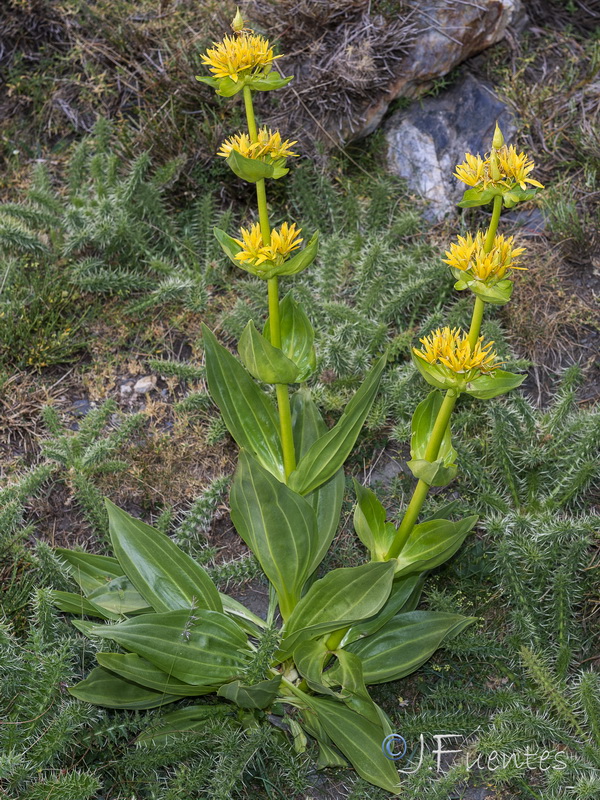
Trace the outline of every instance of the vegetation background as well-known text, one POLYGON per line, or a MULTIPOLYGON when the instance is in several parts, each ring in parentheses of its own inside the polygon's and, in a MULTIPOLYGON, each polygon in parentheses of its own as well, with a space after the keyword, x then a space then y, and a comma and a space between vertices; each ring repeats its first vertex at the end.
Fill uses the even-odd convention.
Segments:
MULTIPOLYGON (((379 798, 384 794, 345 772, 317 774, 311 752, 297 756, 290 741, 266 727, 241 734, 228 719, 213 718, 202 737, 147 752, 132 742, 147 724, 145 713, 107 711, 82 705, 66 692, 94 663, 94 648, 50 605, 48 590, 71 585, 51 548, 58 545, 107 552, 103 495, 169 533, 244 601, 260 609, 264 594, 256 566, 229 522, 226 495, 235 451, 205 389, 200 323, 205 321, 232 347, 248 319, 265 314, 262 284, 227 265, 212 240, 212 226, 231 227, 248 220, 253 198, 214 154, 220 141, 241 123, 240 104, 219 100, 195 80, 202 50, 227 29, 233 3, 183 0, 6 0, 0 10, 0 470, 0 796, 16 800, 190 800, 194 798, 379 798)), ((429 577, 423 606, 477 615, 480 620, 411 678, 376 690, 398 731, 416 748, 419 734, 462 733, 473 757, 498 752, 562 752, 566 770, 467 770, 459 758, 442 776, 423 768, 406 779, 405 797, 417 800, 528 798, 594 800, 600 795, 600 632, 598 502, 600 436, 597 296, 600 286, 600 8, 591 0, 528 0, 529 25, 465 65, 490 81, 519 118, 517 144, 533 157, 547 189, 538 209, 546 220, 543 232, 527 238, 529 271, 517 281, 513 302, 488 316, 484 328, 511 366, 529 370, 525 391, 480 407, 464 399, 454 422, 461 476, 448 489, 431 496, 430 508, 454 498, 460 510, 481 514, 476 533, 452 562, 429 577)), ((363 556, 351 530, 351 474, 371 483, 393 517, 399 515, 413 482, 405 467, 410 416, 425 387, 409 362, 410 344, 444 319, 465 324, 470 303, 455 293, 441 251, 460 226, 474 228, 482 211, 433 227, 423 222, 418 199, 386 171, 382 134, 342 148, 318 142, 318 125, 299 114, 287 135, 312 141, 286 181, 271 192, 273 212, 324 234, 317 263, 294 284, 318 329, 319 377, 312 390, 333 421, 374 356, 387 344, 392 352, 383 390, 349 466, 346 513, 326 567, 357 564, 363 556)), ((395 0, 324 4, 331 14, 371 11, 392 26, 405 8, 395 0)), ((323 27, 323 4, 305 0, 296 46, 304 46, 323 27)), ((277 26, 293 44, 298 3, 277 3, 277 26)), ((460 77, 463 66, 431 87, 435 95, 460 77)), ((252 4, 261 22, 269 4, 252 4)))

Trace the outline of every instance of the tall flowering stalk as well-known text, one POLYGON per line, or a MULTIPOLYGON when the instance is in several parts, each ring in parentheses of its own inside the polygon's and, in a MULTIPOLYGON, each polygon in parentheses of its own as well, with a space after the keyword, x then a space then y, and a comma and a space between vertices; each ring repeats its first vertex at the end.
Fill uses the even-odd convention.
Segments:
POLYGON ((226 98, 242 93, 248 128, 227 138, 218 151, 238 177, 256 185, 257 219, 234 236, 215 228, 216 238, 232 264, 266 281, 269 314, 260 331, 249 321, 238 343, 239 360, 204 329, 207 380, 211 394, 241 451, 230 496, 232 522, 260 564, 270 584, 270 604, 265 620, 217 589, 204 569, 163 534, 107 502, 114 558, 66 550, 57 550, 84 594, 54 592, 56 606, 81 617, 73 622, 85 635, 116 641, 124 652, 98 652, 98 667, 69 691, 84 701, 114 708, 151 709, 192 697, 217 694, 221 704, 186 704, 161 718, 137 741, 144 745, 202 732, 208 714, 236 711, 241 729, 271 720, 293 731, 295 747, 304 750, 308 736, 319 746, 319 767, 351 765, 364 779, 396 795, 401 791, 398 772, 381 747, 392 728, 386 713, 372 700, 366 685, 398 680, 422 666, 442 644, 474 621, 461 615, 417 609, 425 575, 455 553, 477 521, 475 516, 456 521, 438 518, 417 521, 429 487, 445 485, 456 476, 456 452, 451 444, 450 415, 461 393, 486 400, 519 385, 523 377, 503 371, 492 345, 479 334, 486 303, 507 303, 512 290, 511 275, 524 250, 496 233, 501 210, 530 197, 540 186, 530 176, 533 166, 525 155, 505 146, 498 129, 488 158, 468 155, 456 174, 469 185, 461 205, 494 204, 488 231, 459 238, 446 254, 458 290, 470 290, 475 298, 469 332, 443 327, 422 338, 412 351, 415 364, 433 390, 414 412, 409 465, 418 482, 399 529, 386 520, 385 510, 372 491, 356 483, 355 529, 370 558, 357 567, 336 569, 315 578, 339 525, 344 489, 343 465, 354 445, 375 398, 386 359, 382 356, 374 365, 336 424, 328 430, 306 386, 290 393, 290 387, 305 383, 315 371, 314 331, 306 313, 290 292, 280 299, 280 282, 308 267, 317 254, 318 234, 308 238, 291 220, 270 228, 266 183, 286 176, 296 142, 256 123, 252 94, 283 88, 289 81, 273 69, 274 51, 268 40, 247 29, 238 11, 232 33, 209 49, 202 59, 212 75, 198 77, 226 98), (291 721, 277 720, 283 706, 291 712, 291 721))

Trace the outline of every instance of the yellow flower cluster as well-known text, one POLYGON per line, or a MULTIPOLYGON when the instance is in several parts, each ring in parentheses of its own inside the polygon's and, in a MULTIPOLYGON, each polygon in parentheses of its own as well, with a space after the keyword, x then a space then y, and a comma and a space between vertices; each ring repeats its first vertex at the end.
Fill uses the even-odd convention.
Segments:
POLYGON ((223 142, 217 155, 227 159, 233 149, 247 158, 260 159, 267 157, 277 159, 298 156, 290 149, 297 141, 283 140, 279 131, 274 131, 265 127, 258 130, 258 138, 256 142, 252 142, 248 134, 242 132, 230 137, 223 142))
POLYGON ((509 188, 518 183, 522 189, 526 189, 526 183, 539 188, 544 188, 542 184, 529 176, 536 164, 524 153, 518 153, 513 145, 504 146, 495 151, 497 165, 499 172, 499 177, 494 179, 492 175, 492 165, 490 155, 486 159, 467 153, 465 157, 466 161, 457 166, 454 175, 461 181, 471 187, 482 185, 484 189, 491 185, 499 185, 509 188))
POLYGON ((240 228, 241 238, 233 240, 243 249, 234 256, 236 260, 249 263, 253 266, 258 267, 267 262, 278 266, 284 262, 289 254, 298 248, 303 240, 300 236, 301 229, 297 229, 295 223, 289 225, 285 221, 278 230, 274 229, 271 233, 271 241, 269 245, 264 244, 259 223, 254 223, 250 229, 240 228))
POLYGON ((261 36, 247 33, 242 33, 235 36, 225 36, 222 41, 213 43, 214 47, 201 56, 203 63, 209 67, 215 78, 222 78, 229 77, 236 83, 243 71, 261 69, 271 64, 273 60, 280 56, 275 56, 268 40, 261 36))
POLYGON ((420 339, 424 349, 412 348, 415 354, 431 365, 441 364, 455 373, 464 373, 474 370, 489 373, 501 365, 497 361, 497 353, 491 350, 493 341, 484 344, 481 336, 473 348, 469 345, 468 337, 458 328, 445 327, 442 329, 438 329, 433 333, 420 339))
POLYGON ((514 247, 514 237, 505 237, 499 234, 495 236, 491 251, 487 254, 484 247, 485 237, 482 232, 478 232, 474 239, 469 232, 466 237, 458 236, 458 242, 450 244, 450 250, 445 253, 447 257, 444 261, 449 266, 465 272, 470 272, 478 281, 499 280, 504 277, 508 269, 527 269, 516 266, 516 262, 525 251, 524 247, 514 247))

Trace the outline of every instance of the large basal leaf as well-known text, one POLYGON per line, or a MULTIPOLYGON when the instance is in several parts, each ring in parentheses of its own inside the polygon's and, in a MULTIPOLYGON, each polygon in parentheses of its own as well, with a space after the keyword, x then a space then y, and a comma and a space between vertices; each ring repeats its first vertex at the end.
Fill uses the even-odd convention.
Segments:
POLYGON ((395 577, 390 594, 387 601, 374 617, 359 623, 351 627, 342 640, 343 647, 352 642, 376 632, 401 611, 415 610, 411 606, 418 603, 424 579, 423 574, 415 574, 402 577, 395 577))
POLYGON ((141 613, 146 613, 153 610, 125 574, 109 582, 90 593, 88 597, 93 603, 116 614, 121 615, 141 613))
POLYGON ((233 355, 217 342, 213 334, 203 325, 203 331, 206 354, 206 375, 211 396, 219 408, 226 426, 238 445, 252 453, 261 465, 281 480, 285 479, 279 423, 276 411, 272 401, 258 386, 249 374, 233 355))
POLYGON ((252 635, 256 636, 259 632, 267 627, 266 622, 251 611, 238 601, 225 593, 219 592, 223 606, 223 612, 233 617, 237 624, 252 635))
POLYGON ((133 653, 122 654, 118 653, 109 653, 99 652, 96 656, 98 662, 101 666, 127 680, 153 690, 179 696, 198 696, 216 691, 217 687, 193 686, 179 680, 169 675, 145 659, 133 653))
POLYGON ((477 520, 477 516, 471 516, 458 522, 454 522, 447 520, 434 520, 416 525, 411 532, 397 559, 397 575, 405 575, 413 573, 418 573, 435 568, 449 559, 458 549, 477 520))
POLYGON ((56 548, 55 552, 66 564, 69 572, 80 587, 86 596, 97 589, 101 588, 114 579, 125 574, 117 559, 109 557, 63 548, 56 548))
POLYGON ((394 578, 395 560, 385 562, 373 562, 355 567, 333 570, 312 585, 298 604, 284 627, 281 652, 290 653, 301 641, 339 629, 375 615, 382 607, 388 598, 394 578))
POLYGON ((59 591, 52 591, 51 594, 52 603, 60 610, 67 613, 73 613, 79 615, 83 615, 106 619, 119 620, 119 614, 113 613, 97 606, 81 595, 74 593, 59 591))
MULTIPOLYGON (((318 542, 309 570, 310 575, 318 567, 327 552, 336 533, 339 524, 345 484, 343 469, 340 468, 331 479, 305 497, 315 510, 318 542)), ((295 450, 298 459, 302 458, 316 440, 327 432, 327 428, 316 405, 311 399, 309 390, 301 388, 292 395, 291 404, 292 422, 295 450)))
MULTIPOLYGON (((412 673, 428 660, 444 641, 455 636, 475 620, 461 615, 429 611, 413 611, 396 616, 377 632, 345 646, 348 651, 356 655, 361 659, 364 679, 366 684, 375 684, 400 679, 412 673)), ((339 670, 335 676, 341 681, 339 670)))
POLYGON ((278 694, 279 687, 283 676, 279 675, 269 680, 265 680, 250 686, 242 684, 239 680, 221 686, 217 693, 219 697, 224 697, 242 708, 249 709, 263 709, 269 707, 274 701, 278 694))
POLYGON ((256 330, 253 321, 249 321, 244 330, 238 343, 238 351, 243 364, 253 377, 260 381, 271 384, 290 384, 296 382, 299 374, 299 370, 295 363, 278 347, 273 346, 270 341, 256 330))
POLYGON ((86 679, 69 688, 70 694, 85 702, 110 708, 140 710, 155 708, 182 699, 177 695, 170 695, 163 692, 157 692, 126 680, 102 668, 98 667, 93 669, 86 679))
POLYGON ((114 552, 130 580, 149 605, 159 612, 180 609, 200 608, 221 611, 222 605, 218 591, 205 570, 170 540, 168 536, 126 513, 107 500, 106 504, 109 518, 109 529, 114 552))
MULTIPOLYGON (((295 302, 292 296, 289 292, 280 303, 279 311, 280 315, 281 350, 297 367, 295 382, 302 382, 307 380, 314 371, 316 364, 316 357, 314 345, 314 330, 302 306, 295 302)), ((270 318, 268 318, 264 326, 263 335, 271 343, 270 318)))
POLYGON ((307 494, 331 478, 343 465, 354 445, 374 400, 386 361, 385 356, 378 360, 365 379, 363 383, 348 404, 343 414, 334 427, 316 441, 298 463, 297 469, 289 476, 290 487, 301 494, 307 494))
POLYGON ((350 762, 358 774, 366 780, 396 795, 400 793, 400 787, 398 773, 392 762, 385 757, 382 750, 382 743, 386 733, 381 725, 377 725, 336 700, 311 697, 309 701, 310 708, 317 714, 320 723, 328 736, 350 762))
POLYGON ((247 665, 250 656, 246 636, 233 620, 218 612, 197 608, 194 612, 181 610, 155 614, 146 614, 115 625, 100 625, 74 620, 73 624, 87 636, 97 636, 115 641, 125 649, 146 659, 164 672, 186 683, 198 686, 216 686, 239 677, 247 665))
POLYGON ((287 620, 298 601, 317 547, 316 517, 312 507, 308 501, 282 483, 253 459, 248 453, 242 449, 231 492, 231 518, 239 534, 254 554, 277 592, 281 614, 287 620))
POLYGON ((137 738, 136 743, 141 746, 163 745, 173 741, 184 735, 192 733, 205 733, 208 719, 231 717, 235 711, 232 706, 223 704, 190 706, 165 714, 156 725, 152 727, 137 738))

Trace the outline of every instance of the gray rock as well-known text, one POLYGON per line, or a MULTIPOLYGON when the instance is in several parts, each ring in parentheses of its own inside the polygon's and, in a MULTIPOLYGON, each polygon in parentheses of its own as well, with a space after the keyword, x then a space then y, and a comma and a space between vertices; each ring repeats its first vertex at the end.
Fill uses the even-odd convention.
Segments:
POLYGON ((148 393, 155 389, 157 380, 156 376, 151 375, 149 376, 145 376, 139 379, 135 384, 133 388, 134 392, 142 394, 148 393))
POLYGON ((133 388, 131 382, 127 382, 129 383, 125 383, 120 386, 120 394, 121 396, 126 397, 132 394, 133 388))
POLYGON ((385 93, 381 94, 366 108, 359 111, 361 121, 357 128, 346 132, 345 140, 359 139, 373 132, 379 125, 392 101, 400 97, 418 97, 431 88, 435 81, 469 58, 504 39, 509 24, 522 29, 525 24, 522 0, 470 0, 466 2, 454 2, 447 0, 432 0, 428 3, 416 2, 410 6, 413 12, 411 19, 419 31, 408 54, 400 64, 397 73, 390 82, 385 93))
POLYGON ((466 152, 483 154, 489 151, 496 121, 498 121, 507 140, 515 134, 516 126, 509 108, 497 98, 489 86, 468 74, 458 84, 436 97, 429 97, 413 104, 410 108, 393 114, 385 125, 385 134, 388 147, 388 164, 391 171, 406 180, 409 187, 428 202, 426 216, 433 220, 439 220, 454 210, 466 187, 453 176, 455 166, 463 161, 466 152))

